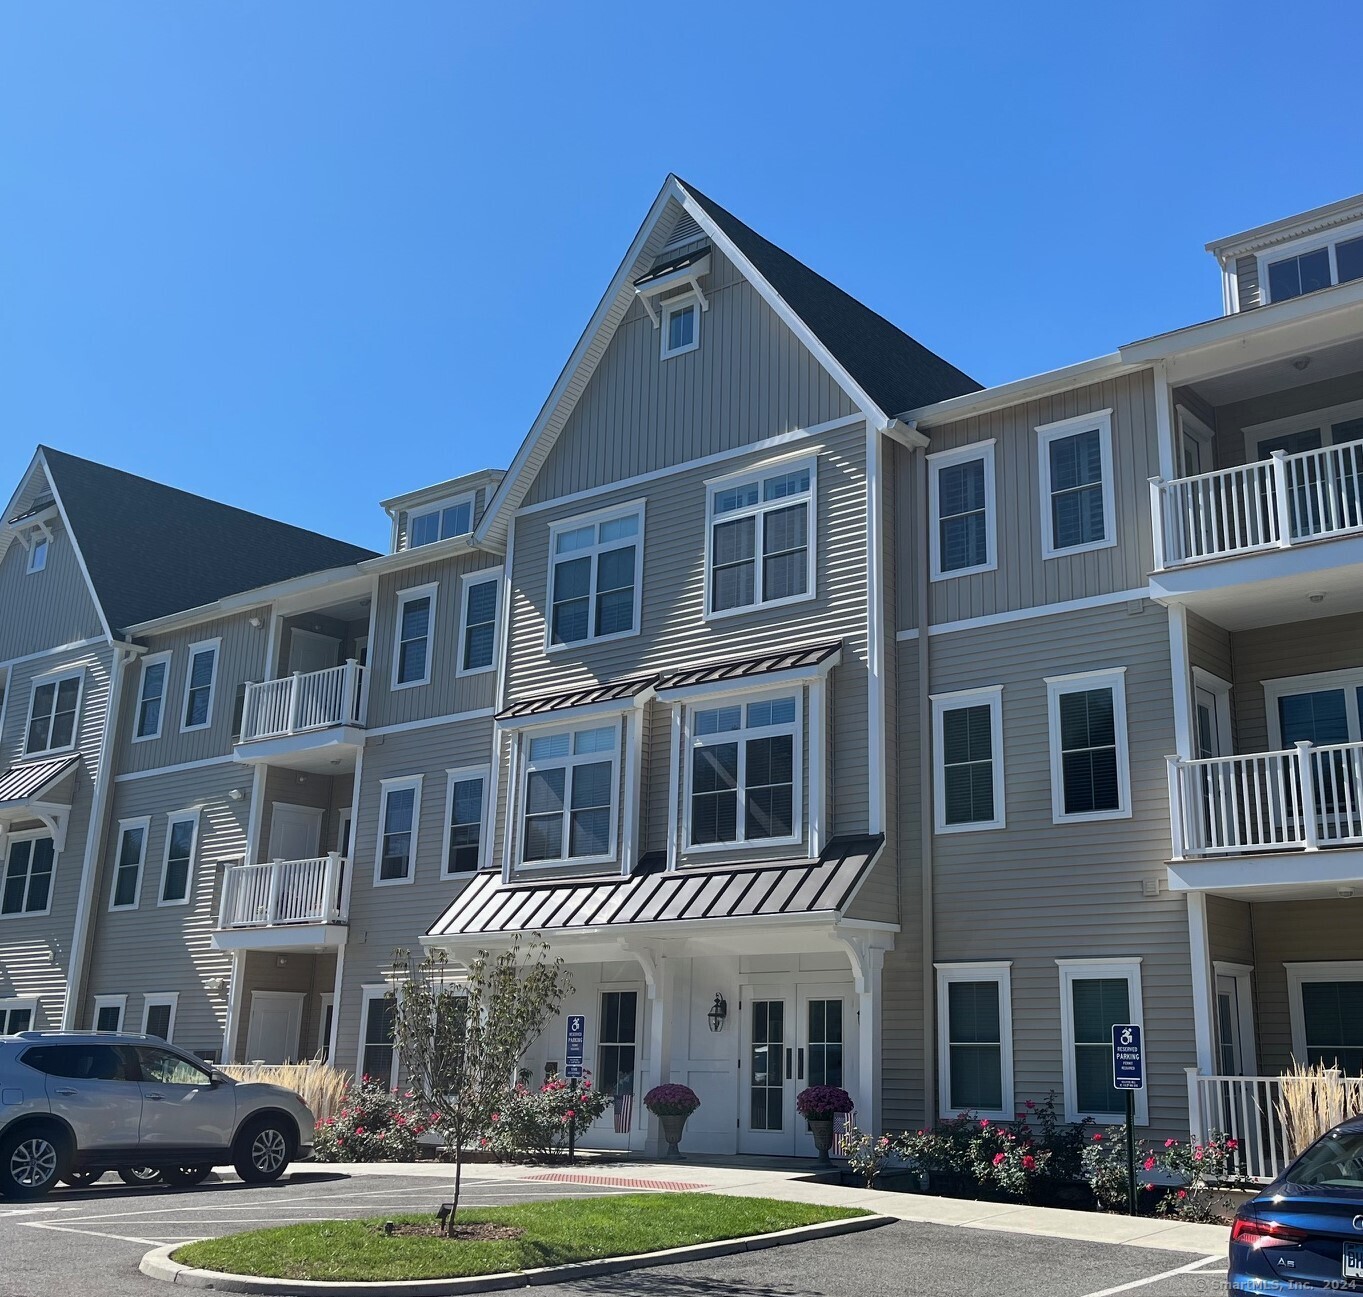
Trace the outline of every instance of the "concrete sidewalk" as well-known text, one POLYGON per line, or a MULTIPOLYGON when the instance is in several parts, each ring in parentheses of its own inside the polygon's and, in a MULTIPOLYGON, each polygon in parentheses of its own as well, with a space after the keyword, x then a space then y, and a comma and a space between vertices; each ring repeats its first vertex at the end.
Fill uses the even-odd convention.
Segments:
MULTIPOLYGON (((561 1182, 569 1192, 573 1183, 618 1184, 619 1189, 679 1187, 735 1195, 854 1207, 908 1221, 1217 1256, 1227 1252, 1229 1231, 1225 1226, 1182 1223, 1155 1217, 1131 1217, 1053 1208, 1043 1208, 846 1187, 812 1180, 810 1167, 769 1158, 765 1164, 716 1165, 695 1161, 654 1161, 586 1156, 572 1164, 528 1165, 476 1163, 464 1166, 463 1181, 523 1179, 561 1182)), ((449 1181, 453 1174, 447 1163, 308 1164, 347 1174, 425 1176, 449 1181)))

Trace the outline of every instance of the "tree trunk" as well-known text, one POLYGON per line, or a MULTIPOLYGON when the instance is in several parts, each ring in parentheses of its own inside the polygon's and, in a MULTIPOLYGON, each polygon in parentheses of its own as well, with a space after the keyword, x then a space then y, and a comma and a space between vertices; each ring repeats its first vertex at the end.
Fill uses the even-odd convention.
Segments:
POLYGON ((462 1163, 462 1138, 457 1140, 455 1151, 455 1178, 450 1212, 445 1224, 445 1231, 446 1237, 453 1237, 461 1189, 462 1163))

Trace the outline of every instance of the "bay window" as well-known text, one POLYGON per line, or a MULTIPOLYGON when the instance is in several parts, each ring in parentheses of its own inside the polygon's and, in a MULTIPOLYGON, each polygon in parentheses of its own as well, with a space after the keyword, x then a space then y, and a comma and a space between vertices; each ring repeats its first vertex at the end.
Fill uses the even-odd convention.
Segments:
POLYGON ((526 757, 522 794, 522 862, 526 863, 590 863, 612 859, 615 849, 615 791, 618 786, 620 735, 618 724, 525 735, 526 757))

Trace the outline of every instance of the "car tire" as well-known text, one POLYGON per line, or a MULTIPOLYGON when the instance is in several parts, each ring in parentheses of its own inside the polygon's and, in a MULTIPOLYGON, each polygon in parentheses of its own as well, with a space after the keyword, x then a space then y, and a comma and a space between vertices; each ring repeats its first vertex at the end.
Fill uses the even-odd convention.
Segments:
POLYGON ((66 1137, 51 1125, 31 1125, 5 1135, 0 1141, 0 1196, 23 1199, 41 1197, 51 1191, 69 1170, 71 1155, 66 1137))
POLYGON ((205 1180, 211 1173, 213 1169, 212 1165, 198 1165, 194 1166, 174 1167, 163 1168, 161 1174, 165 1183, 173 1187, 188 1187, 196 1185, 205 1180))
POLYGON ((240 1178, 246 1183, 267 1183, 278 1180, 295 1154, 296 1135, 291 1123, 286 1118, 266 1116, 248 1122, 240 1131, 233 1146, 233 1164, 240 1178))
POLYGON ((144 1167, 132 1167, 119 1169, 117 1173, 120 1179, 126 1184, 133 1187, 141 1187, 153 1185, 162 1182, 162 1172, 160 1168, 144 1167))
POLYGON ((104 1174, 103 1169, 89 1169, 85 1170, 71 1170, 61 1177, 62 1183, 74 1188, 82 1188, 90 1186, 99 1180, 104 1174))

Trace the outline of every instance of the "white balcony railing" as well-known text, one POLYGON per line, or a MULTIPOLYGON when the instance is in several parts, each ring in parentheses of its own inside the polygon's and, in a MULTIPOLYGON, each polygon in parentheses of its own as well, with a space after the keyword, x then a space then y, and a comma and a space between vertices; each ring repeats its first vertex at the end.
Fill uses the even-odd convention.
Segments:
POLYGON ((1276 1178, 1293 1157, 1279 1111, 1282 1094, 1282 1078, 1278 1076, 1200 1076, 1195 1068, 1188 1068, 1190 1129, 1194 1141, 1201 1142, 1214 1133, 1230 1136, 1238 1142, 1233 1164, 1236 1177, 1266 1184, 1276 1178))
POLYGON ((240 738, 242 742, 287 736, 344 724, 363 725, 366 699, 366 669, 353 659, 339 666, 309 673, 297 673, 275 680, 246 684, 240 738))
POLYGON ((1363 532, 1363 441, 1353 441, 1294 454, 1276 451, 1266 460, 1169 482, 1151 479, 1157 568, 1171 568, 1204 560, 1287 547, 1316 539, 1363 532))
POLYGON ((1363 743, 1318 746, 1299 741, 1292 750, 1195 760, 1168 758, 1174 858, 1296 850, 1313 851, 1325 848, 1363 845, 1363 743))
POLYGON ((335 852, 326 856, 308 859, 231 866, 226 871, 221 897, 218 927, 225 929, 345 922, 348 915, 350 884, 349 860, 335 852))

